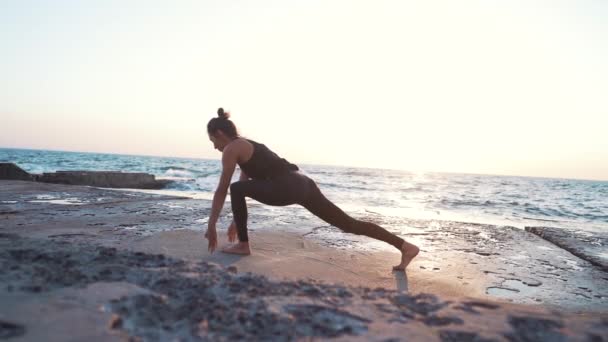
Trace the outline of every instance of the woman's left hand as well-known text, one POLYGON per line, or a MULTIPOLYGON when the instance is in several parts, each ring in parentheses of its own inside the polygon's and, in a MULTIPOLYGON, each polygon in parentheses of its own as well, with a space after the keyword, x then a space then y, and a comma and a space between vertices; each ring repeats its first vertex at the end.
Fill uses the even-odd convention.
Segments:
POLYGON ((215 226, 210 225, 207 230, 205 234, 205 239, 206 237, 209 241, 208 246, 208 252, 213 253, 217 246, 217 232, 215 226))

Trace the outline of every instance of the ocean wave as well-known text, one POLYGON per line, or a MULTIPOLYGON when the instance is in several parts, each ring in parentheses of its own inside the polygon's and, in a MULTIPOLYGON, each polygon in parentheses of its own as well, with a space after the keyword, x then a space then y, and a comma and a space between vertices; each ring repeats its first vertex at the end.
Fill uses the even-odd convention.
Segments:
POLYGON ((172 165, 173 166, 165 166, 158 168, 161 169, 159 170, 164 172, 170 170, 175 170, 190 171, 194 171, 190 169, 189 168, 172 165))
POLYGON ((164 171, 166 172, 162 175, 166 177, 181 178, 190 178, 194 175, 192 173, 187 171, 177 170, 170 169, 170 170, 164 171))
POLYGON ((453 199, 443 198, 438 202, 448 208, 471 207, 481 207, 491 205, 489 204, 493 202, 480 200, 460 199, 453 199))
POLYGON ((121 169, 128 169, 132 168, 141 167, 141 164, 139 163, 123 163, 125 164, 120 164, 121 169))
POLYGON ((198 185, 194 179, 185 180, 183 179, 177 179, 172 182, 168 184, 169 185, 165 188, 172 190, 189 191, 201 191, 200 187, 198 185))

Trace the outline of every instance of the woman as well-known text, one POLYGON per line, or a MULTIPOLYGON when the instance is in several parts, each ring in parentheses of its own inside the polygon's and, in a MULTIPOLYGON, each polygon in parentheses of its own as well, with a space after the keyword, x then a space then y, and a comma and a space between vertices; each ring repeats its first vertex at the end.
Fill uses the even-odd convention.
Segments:
POLYGON ((298 167, 279 157, 264 145, 251 140, 240 137, 234 124, 229 118, 229 114, 219 107, 217 117, 210 120, 207 127, 209 138, 216 149, 222 152, 222 172, 218 187, 214 195, 211 213, 208 223, 208 229, 205 236, 209 241, 208 250, 213 253, 217 246, 217 236, 216 225, 229 188, 234 219, 228 230, 228 240, 233 243, 238 236, 239 243, 223 248, 223 252, 244 255, 251 255, 247 231, 247 210, 245 197, 249 197, 267 205, 280 206, 295 204, 301 205, 326 222, 346 232, 361 235, 365 235, 389 243, 402 252, 401 263, 392 269, 397 270, 404 270, 411 261, 419 252, 419 248, 375 224, 354 219, 345 213, 323 195, 313 180, 298 171, 298 167), (237 163, 241 170, 239 181, 230 184, 237 163))

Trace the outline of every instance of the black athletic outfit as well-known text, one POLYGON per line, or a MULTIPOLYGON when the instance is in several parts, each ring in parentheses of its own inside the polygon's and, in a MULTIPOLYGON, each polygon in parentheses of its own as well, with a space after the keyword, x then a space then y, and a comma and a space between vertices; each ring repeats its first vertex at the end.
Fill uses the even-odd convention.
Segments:
POLYGON ((231 201, 234 218, 237 228, 239 240, 243 242, 248 241, 247 226, 247 210, 245 197, 249 197, 267 205, 282 206, 297 204, 301 205, 318 217, 330 224, 337 227, 346 232, 361 235, 365 235, 388 243, 401 250, 404 240, 373 223, 357 220, 346 214, 323 195, 313 180, 298 171, 299 167, 278 156, 264 145, 251 140, 247 139, 254 147, 254 153, 248 162, 239 165, 242 171, 252 179, 231 183, 230 189, 231 201))

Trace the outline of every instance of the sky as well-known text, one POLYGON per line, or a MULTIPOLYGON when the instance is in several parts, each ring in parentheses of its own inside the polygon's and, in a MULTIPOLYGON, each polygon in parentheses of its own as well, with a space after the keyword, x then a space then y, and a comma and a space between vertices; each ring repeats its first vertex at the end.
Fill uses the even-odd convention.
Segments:
POLYGON ((48 1, 4 0, 0 4, 0 147, 26 148, 220 159, 207 137, 206 125, 220 107, 229 110, 242 135, 262 143, 295 164, 322 164, 424 171, 476 173, 608 180, 608 1, 533 1, 406 1, 309 0, 305 1, 124 1, 48 1))

